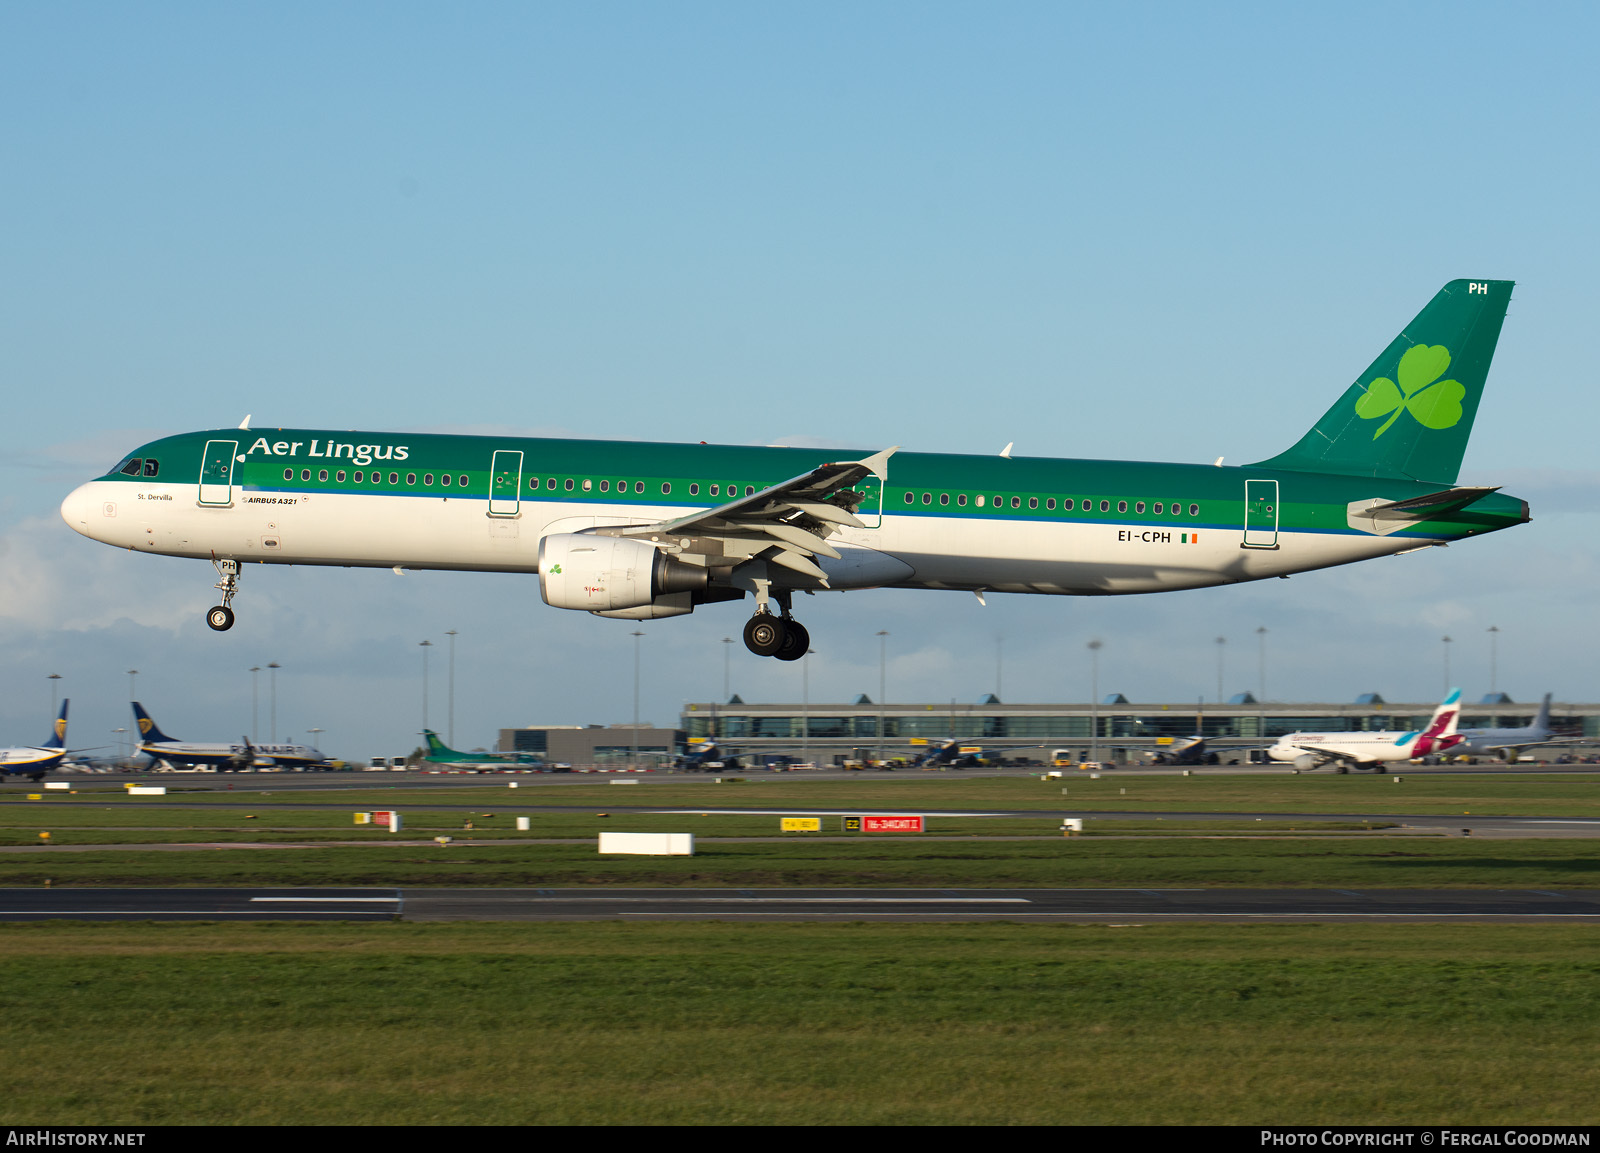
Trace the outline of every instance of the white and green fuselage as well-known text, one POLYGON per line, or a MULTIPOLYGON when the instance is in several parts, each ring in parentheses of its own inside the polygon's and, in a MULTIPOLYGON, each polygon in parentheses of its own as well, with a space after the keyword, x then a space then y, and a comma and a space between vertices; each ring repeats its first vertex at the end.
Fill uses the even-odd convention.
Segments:
POLYGON ((130 550, 221 561, 539 573, 549 603, 630 617, 676 615, 708 602, 804 590, 882 587, 1082 595, 1165 592, 1277 577, 1451 542, 1527 521, 1526 503, 1492 490, 1453 487, 1510 288, 1509 282, 1452 282, 1293 450, 1246 467, 895 452, 891 454, 697 444, 241 428, 180 434, 143 445, 109 473, 76 489, 61 506, 68 525, 88 537, 130 550), (614 568, 660 563, 672 565, 636 579, 614 568), (1453 360, 1443 340, 1456 341, 1455 379, 1438 379, 1453 360), (1430 317, 1448 332, 1411 334, 1430 317), (605 545, 596 561, 584 541, 605 545))

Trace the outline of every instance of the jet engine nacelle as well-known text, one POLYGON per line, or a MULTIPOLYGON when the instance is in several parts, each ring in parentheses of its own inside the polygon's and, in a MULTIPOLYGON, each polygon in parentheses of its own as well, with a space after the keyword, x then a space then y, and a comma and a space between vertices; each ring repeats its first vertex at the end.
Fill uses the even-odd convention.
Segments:
POLYGON ((1295 758, 1292 764, 1297 772, 1309 772, 1319 767, 1322 762, 1316 757, 1310 754, 1301 754, 1295 758))
MULTIPOLYGON (((541 597, 553 607, 614 614, 620 611, 651 609, 651 615, 679 615, 692 609, 692 605, 666 602, 656 614, 656 601, 679 594, 689 594, 707 586, 709 575, 707 569, 675 559, 649 543, 622 537, 577 533, 546 536, 540 541, 539 564, 541 597)), ((651 619, 628 612, 626 619, 651 619)))

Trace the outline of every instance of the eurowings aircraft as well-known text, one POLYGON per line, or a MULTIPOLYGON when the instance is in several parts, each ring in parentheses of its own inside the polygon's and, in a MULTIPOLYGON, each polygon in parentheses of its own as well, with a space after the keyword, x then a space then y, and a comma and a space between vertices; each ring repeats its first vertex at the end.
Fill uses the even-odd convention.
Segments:
POLYGON ((476 768, 507 768, 521 766, 545 766, 545 761, 536 755, 525 753, 467 753, 450 748, 440 741, 436 732, 430 729, 423 729, 428 751, 424 759, 431 763, 476 768))
POLYGON ((34 782, 41 781, 49 771, 59 766, 64 757, 70 752, 65 746, 69 700, 63 700, 50 737, 41 745, 0 749, 0 778, 6 775, 25 776, 34 782))
POLYGON ((1347 773, 1351 767, 1382 771, 1385 764, 1449 752, 1458 748, 1464 738, 1456 731, 1460 713, 1460 690, 1456 689, 1438 706, 1424 730, 1407 732, 1382 731, 1356 732, 1299 732, 1286 735, 1266 751, 1272 760, 1293 763, 1296 772, 1310 771, 1328 764, 1336 765, 1338 773, 1347 773))
POLYGON ((256 767, 302 768, 328 765, 328 758, 314 748, 293 744, 254 744, 245 737, 237 744, 182 742, 163 733, 139 702, 131 702, 140 736, 140 751, 158 761, 166 761, 174 765, 211 766, 220 772, 243 771, 256 767))
MULTIPOLYGON (((791 610, 794 593, 886 587, 1059 595, 1141 594, 1242 583, 1446 545, 1528 521, 1528 505, 1493 488, 1458 486, 1457 475, 1513 287, 1510 281, 1457 280, 1447 283, 1297 443, 1282 453, 1243 467, 1018 457, 879 452, 837 455, 810 449, 279 429, 221 429, 170 436, 139 446, 105 475, 71 492, 60 511, 74 531, 119 548, 212 561, 222 601, 206 613, 213 630, 231 628, 242 566, 252 563, 536 573, 546 604, 629 621, 681 616, 708 604, 754 598, 743 640, 753 653, 794 661, 806 653, 810 636, 791 610)), ((1278 402, 1241 396, 1252 408, 1278 402)))

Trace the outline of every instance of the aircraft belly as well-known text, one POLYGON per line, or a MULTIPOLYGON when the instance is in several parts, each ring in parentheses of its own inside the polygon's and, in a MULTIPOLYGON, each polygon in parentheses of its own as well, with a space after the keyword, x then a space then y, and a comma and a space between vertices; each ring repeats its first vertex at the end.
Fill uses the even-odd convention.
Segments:
POLYGON ((1258 580, 1391 554, 1419 543, 1340 534, 1280 533, 1278 549, 1241 549, 1238 529, 1153 529, 1145 525, 1085 525, 964 520, 954 518, 886 517, 882 547, 915 568, 915 579, 905 583, 918 587, 1077 595, 1116 595, 1189 589, 1258 580))

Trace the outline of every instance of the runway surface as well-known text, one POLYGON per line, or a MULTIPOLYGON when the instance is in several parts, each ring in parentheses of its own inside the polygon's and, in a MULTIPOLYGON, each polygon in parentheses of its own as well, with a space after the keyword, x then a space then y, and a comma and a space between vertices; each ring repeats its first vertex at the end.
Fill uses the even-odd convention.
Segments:
POLYGON ((1399 922, 1600 923, 1600 890, 986 889, 412 889, 356 888, 114 889, 0 889, 0 921, 75 920, 102 921, 162 920, 465 921, 712 920, 739 921, 950 921, 1001 920, 1033 922, 1128 923, 1399 922))

